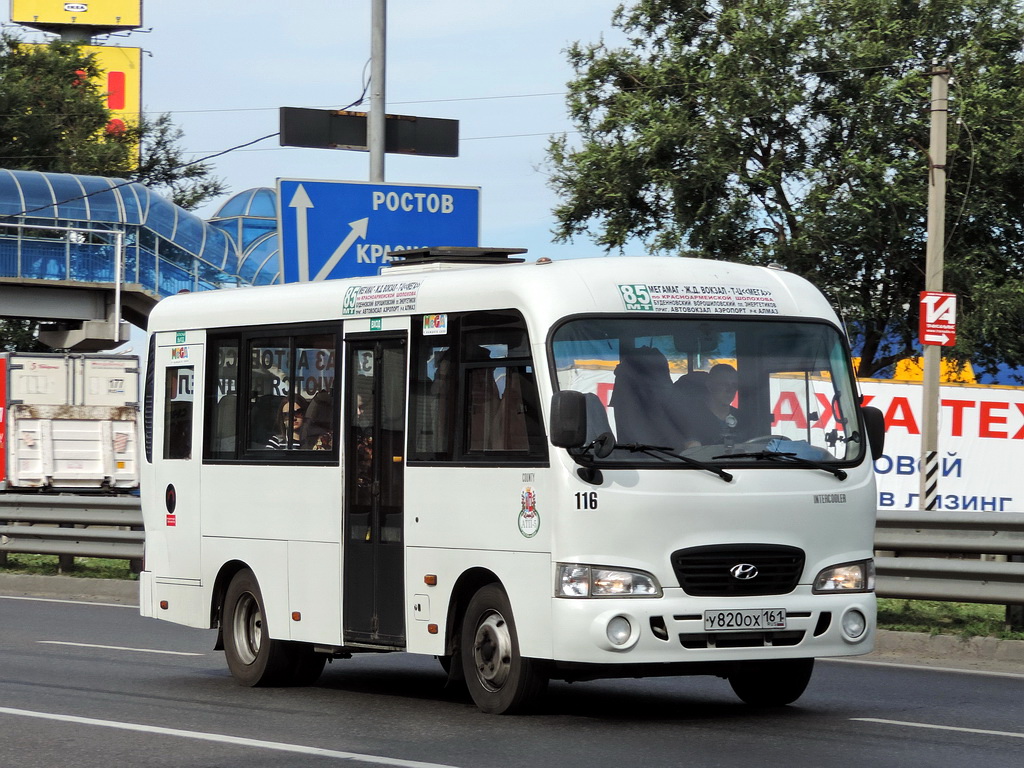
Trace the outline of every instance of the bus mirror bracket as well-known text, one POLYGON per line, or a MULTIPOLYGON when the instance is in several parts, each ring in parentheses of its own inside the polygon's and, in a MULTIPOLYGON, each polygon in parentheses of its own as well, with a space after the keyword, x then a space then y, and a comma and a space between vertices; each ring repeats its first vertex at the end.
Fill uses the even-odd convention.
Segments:
POLYGON ((552 444, 557 447, 570 449, 583 447, 586 443, 587 429, 587 418, 586 403, 583 393, 571 390, 565 390, 554 393, 551 402, 551 423, 550 434, 552 444))

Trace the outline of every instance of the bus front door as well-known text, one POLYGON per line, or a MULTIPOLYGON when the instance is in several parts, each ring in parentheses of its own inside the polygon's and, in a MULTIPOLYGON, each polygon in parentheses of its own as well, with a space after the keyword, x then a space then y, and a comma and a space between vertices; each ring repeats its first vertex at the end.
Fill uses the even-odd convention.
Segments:
POLYGON ((344 526, 343 621, 345 643, 400 648, 405 646, 404 596, 403 497, 405 454, 406 341, 403 337, 363 337, 348 340, 344 432, 345 513, 344 526))

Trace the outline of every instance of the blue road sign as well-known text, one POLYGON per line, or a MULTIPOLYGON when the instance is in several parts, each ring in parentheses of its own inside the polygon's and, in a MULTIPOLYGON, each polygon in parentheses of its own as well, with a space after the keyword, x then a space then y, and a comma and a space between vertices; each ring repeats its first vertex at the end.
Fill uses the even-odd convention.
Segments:
POLYGON ((285 282, 302 282, 344 277, 374 275, 387 263, 386 254, 391 251, 434 246, 479 246, 479 187, 420 186, 379 183, 278 179, 278 221, 282 272, 285 282))

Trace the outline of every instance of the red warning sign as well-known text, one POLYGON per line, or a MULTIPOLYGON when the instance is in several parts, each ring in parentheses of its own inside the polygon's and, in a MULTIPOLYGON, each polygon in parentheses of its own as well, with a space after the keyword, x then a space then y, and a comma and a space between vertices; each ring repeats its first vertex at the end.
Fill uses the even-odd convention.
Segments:
POLYGON ((956 339, 956 307, 957 299, 956 294, 930 291, 923 291, 920 295, 920 306, 919 339, 922 344, 930 345, 951 346, 955 345, 956 339))

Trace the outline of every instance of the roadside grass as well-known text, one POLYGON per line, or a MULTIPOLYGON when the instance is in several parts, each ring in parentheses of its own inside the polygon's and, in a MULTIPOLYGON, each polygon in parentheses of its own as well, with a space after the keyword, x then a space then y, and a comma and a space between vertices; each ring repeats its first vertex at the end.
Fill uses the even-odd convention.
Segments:
POLYGON ((58 556, 14 553, 8 553, 6 565, 0 565, 0 573, 35 575, 64 575, 83 578, 95 578, 137 580, 138 576, 132 572, 129 560, 79 557, 74 558, 74 567, 70 570, 61 570, 58 556))
POLYGON ((1024 640, 1024 632, 1008 630, 1006 620, 1006 607, 1002 605, 913 600, 890 598, 878 598, 878 625, 880 629, 956 635, 966 639, 977 636, 1007 639, 1024 640))

